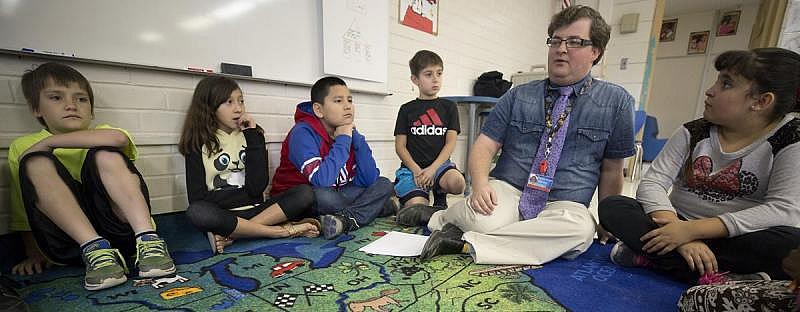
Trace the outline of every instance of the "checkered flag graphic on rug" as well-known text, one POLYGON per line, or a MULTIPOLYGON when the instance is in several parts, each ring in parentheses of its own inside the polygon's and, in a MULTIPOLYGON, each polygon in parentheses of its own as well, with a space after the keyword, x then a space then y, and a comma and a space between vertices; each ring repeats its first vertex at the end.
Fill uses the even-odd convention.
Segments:
POLYGON ((316 293, 334 291, 334 287, 333 284, 312 284, 304 287, 306 294, 311 293, 316 293))
POLYGON ((292 308, 297 298, 297 296, 292 294, 287 294, 279 293, 276 298, 274 302, 274 306, 275 305, 282 308, 292 308))

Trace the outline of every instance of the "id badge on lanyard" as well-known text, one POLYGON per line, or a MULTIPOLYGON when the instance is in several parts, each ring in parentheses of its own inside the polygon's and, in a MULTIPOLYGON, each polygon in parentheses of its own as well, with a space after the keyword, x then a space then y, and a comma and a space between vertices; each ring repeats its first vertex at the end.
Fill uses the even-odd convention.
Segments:
POLYGON ((553 178, 543 174, 530 173, 528 180, 527 187, 549 193, 552 187, 553 183, 553 178))

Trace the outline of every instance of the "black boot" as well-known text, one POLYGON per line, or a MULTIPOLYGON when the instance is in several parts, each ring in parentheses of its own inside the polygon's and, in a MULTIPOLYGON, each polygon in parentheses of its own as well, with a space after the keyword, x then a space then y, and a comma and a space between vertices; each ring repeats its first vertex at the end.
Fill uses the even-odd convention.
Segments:
POLYGON ((421 255, 421 260, 426 261, 440 255, 462 253, 465 243, 461 238, 464 232, 456 226, 448 223, 439 231, 434 231, 424 245, 421 255))
POLYGON ((448 223, 444 225, 440 231, 446 233, 447 236, 450 237, 461 240, 461 236, 462 236, 464 232, 459 228, 455 225, 450 223, 448 223))
POLYGON ((397 213, 396 222, 397 224, 405 226, 423 226, 427 224, 431 217, 433 213, 437 211, 442 210, 442 208, 434 207, 421 204, 417 204, 407 207, 403 208, 397 213))

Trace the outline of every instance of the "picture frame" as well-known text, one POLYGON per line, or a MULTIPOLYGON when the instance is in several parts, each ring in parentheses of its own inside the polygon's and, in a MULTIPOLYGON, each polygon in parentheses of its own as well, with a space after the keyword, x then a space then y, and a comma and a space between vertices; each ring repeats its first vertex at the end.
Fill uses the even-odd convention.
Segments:
POLYGON ((689 40, 687 50, 687 54, 705 54, 708 43, 710 34, 710 31, 706 30, 708 31, 691 32, 689 36, 689 40))
POLYGON ((738 26, 741 14, 740 9, 735 11, 729 11, 722 14, 720 18, 719 24, 717 25, 717 29, 716 36, 720 37, 723 36, 731 36, 737 33, 738 26))
POLYGON ((428 33, 435 36, 438 35, 438 22, 439 0, 399 0, 398 17, 398 22, 401 24, 420 31, 428 33))
POLYGON ((677 26, 678 18, 674 19, 664 20, 661 27, 659 38, 659 42, 670 42, 675 40, 675 35, 677 31, 677 26))

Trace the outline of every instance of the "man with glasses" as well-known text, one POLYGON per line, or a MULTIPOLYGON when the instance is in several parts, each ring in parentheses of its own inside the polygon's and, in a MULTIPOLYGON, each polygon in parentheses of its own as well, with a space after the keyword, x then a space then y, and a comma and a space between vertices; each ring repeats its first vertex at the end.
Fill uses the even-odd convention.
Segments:
MULTIPOLYGON (((480 264, 542 264, 559 257, 574 258, 588 249, 595 235, 596 222, 587 208, 597 187, 599 199, 621 193, 623 181, 623 159, 634 154, 633 121, 634 98, 620 86, 592 78, 589 71, 601 58, 610 36, 610 28, 596 10, 584 6, 572 6, 555 15, 548 28, 548 79, 530 82, 512 89, 502 97, 485 123, 469 155, 469 169, 472 176, 472 194, 465 200, 433 215, 427 225, 433 232, 423 249, 422 258, 427 259, 443 254, 468 252, 480 264), (502 149, 495 168, 489 173, 490 160, 502 149)), ((601 243, 608 239, 608 234, 598 227, 601 243)))

